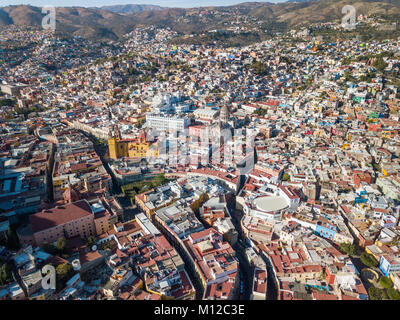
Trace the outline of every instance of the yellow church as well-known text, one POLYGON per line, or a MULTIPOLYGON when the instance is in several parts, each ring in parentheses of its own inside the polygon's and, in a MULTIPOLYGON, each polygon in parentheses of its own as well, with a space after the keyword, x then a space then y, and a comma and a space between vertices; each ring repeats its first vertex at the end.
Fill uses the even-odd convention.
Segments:
POLYGON ((125 157, 134 158, 158 157, 158 150, 155 145, 153 145, 149 142, 146 141, 146 136, 145 132, 142 132, 137 139, 122 139, 119 131, 116 125, 114 128, 114 133, 113 137, 108 139, 109 158, 116 159, 125 157))

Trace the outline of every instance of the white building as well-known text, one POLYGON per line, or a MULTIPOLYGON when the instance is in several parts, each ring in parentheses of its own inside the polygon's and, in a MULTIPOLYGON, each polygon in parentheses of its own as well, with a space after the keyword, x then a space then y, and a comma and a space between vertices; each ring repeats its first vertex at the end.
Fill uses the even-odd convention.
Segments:
POLYGON ((169 130, 174 131, 178 131, 178 130, 182 131, 187 128, 190 123, 190 119, 186 117, 173 116, 161 115, 163 114, 146 113, 146 121, 147 127, 160 131, 165 131, 169 130))
POLYGON ((212 120, 216 119, 217 116, 219 112, 219 110, 217 110, 209 108, 198 108, 200 109, 196 109, 193 113, 195 116, 195 117, 199 119, 212 120))

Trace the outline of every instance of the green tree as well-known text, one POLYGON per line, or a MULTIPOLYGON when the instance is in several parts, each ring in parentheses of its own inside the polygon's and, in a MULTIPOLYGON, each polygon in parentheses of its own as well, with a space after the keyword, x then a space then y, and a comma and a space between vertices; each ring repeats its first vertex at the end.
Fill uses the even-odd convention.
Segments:
POLYGON ((341 251, 348 254, 352 256, 356 254, 356 249, 354 245, 349 243, 341 243, 340 246, 341 251))
POLYGON ((59 291, 64 288, 66 283, 74 274, 75 273, 72 266, 70 264, 66 263, 62 264, 61 264, 56 267, 56 277, 57 281, 56 285, 57 291, 59 291))
POLYGON ((392 287, 393 285, 393 283, 391 279, 385 276, 382 276, 379 281, 380 284, 383 288, 388 289, 392 287))
POLYGON ((261 108, 261 109, 256 110, 252 113, 257 115, 260 116, 265 116, 267 114, 268 110, 269 109, 265 109, 261 108))
POLYGON ((109 241, 103 244, 102 245, 102 249, 105 250, 107 249, 112 250, 115 246, 115 242, 113 241, 109 241))
POLYGON ((0 283, 1 285, 5 285, 9 283, 13 280, 11 271, 12 269, 12 268, 11 264, 7 263, 5 263, 0 265, 0 283))
POLYGON ((400 300, 400 293, 396 290, 393 288, 388 288, 387 291, 387 293, 390 299, 393 300, 400 300))
POLYGON ((140 193, 146 192, 147 191, 151 189, 151 188, 148 184, 144 184, 140 189, 140 193))
POLYGON ((250 66, 253 71, 258 75, 262 75, 260 76, 267 74, 267 68, 266 64, 263 63, 259 61, 253 61, 251 65, 250 66))
POLYGON ((290 179, 290 175, 286 173, 284 173, 282 177, 282 181, 288 181, 290 179))
POLYGON ((381 172, 381 168, 380 165, 374 162, 373 165, 374 170, 380 172, 381 172))
POLYGON ((323 98, 327 96, 327 92, 325 91, 323 91, 320 95, 321 98, 323 98))
POLYGON ((341 60, 342 65, 348 65, 352 62, 351 58, 346 57, 341 60))
POLYGON ((68 248, 68 243, 66 238, 65 237, 61 237, 57 239, 56 245, 56 249, 61 253, 66 253, 66 252, 68 248))
POLYGON ((379 263, 378 262, 374 256, 365 252, 363 253, 362 253, 360 257, 363 264, 367 266, 368 267, 377 267, 379 263))
POLYGON ((355 80, 354 76, 353 76, 351 71, 345 71, 344 74, 345 80, 348 82, 354 82, 355 80))
POLYGON ((158 174, 152 181, 153 186, 156 187, 160 186, 161 185, 165 184, 166 180, 165 176, 162 172, 161 174, 158 174))
POLYGON ((54 245, 50 244, 46 242, 42 244, 41 249, 46 252, 52 255, 55 255, 56 253, 56 247, 55 249, 54 245))
POLYGON ((383 294, 383 290, 378 288, 372 287, 371 286, 368 290, 368 292, 370 300, 382 300, 384 295, 383 294))
POLYGON ((96 237, 92 236, 91 236, 87 239, 87 243, 86 243, 89 248, 90 248, 95 245, 96 245, 97 241, 96 237))
POLYGON ((388 64, 383 60, 384 59, 380 56, 376 58, 372 64, 372 66, 376 68, 378 71, 383 72, 384 72, 384 70, 387 66, 388 64))

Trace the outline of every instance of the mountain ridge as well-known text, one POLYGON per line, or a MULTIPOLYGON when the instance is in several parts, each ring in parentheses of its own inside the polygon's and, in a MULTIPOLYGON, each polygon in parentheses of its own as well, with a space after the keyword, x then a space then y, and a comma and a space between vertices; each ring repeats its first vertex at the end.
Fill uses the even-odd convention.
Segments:
MULTIPOLYGON (((291 0, 283 3, 256 2, 246 2, 228 6, 215 6, 188 8, 141 7, 140 11, 131 13, 127 11, 140 5, 130 5, 126 8, 127 12, 114 12, 110 10, 124 11, 123 5, 109 6, 107 10, 99 8, 69 7, 56 7, 57 30, 90 39, 108 39, 115 40, 132 31, 135 27, 154 25, 160 27, 167 27, 182 34, 197 33, 215 29, 223 29, 239 21, 239 25, 246 23, 250 20, 259 21, 252 24, 256 27, 260 24, 265 23, 274 24, 275 22, 282 23, 290 27, 305 25, 312 23, 338 21, 343 16, 342 9, 345 5, 353 5, 356 9, 356 14, 400 15, 400 0, 291 0)), ((15 25, 41 26, 41 21, 44 16, 41 12, 41 8, 28 5, 17 5, 12 6, 0 7, 0 26, 15 25)))
POLYGON ((99 9, 109 11, 114 13, 125 14, 131 14, 139 12, 147 11, 160 10, 166 9, 166 7, 162 7, 157 5, 145 4, 128 4, 124 5, 110 5, 98 7, 95 7, 99 9))

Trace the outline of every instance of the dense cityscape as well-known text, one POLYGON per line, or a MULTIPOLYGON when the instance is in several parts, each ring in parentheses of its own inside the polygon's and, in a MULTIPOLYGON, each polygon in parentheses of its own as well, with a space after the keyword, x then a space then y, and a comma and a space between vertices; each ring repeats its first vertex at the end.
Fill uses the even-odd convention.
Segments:
MULTIPOLYGON (((340 38, 343 26, 337 21, 290 29, 260 42, 237 46, 184 42, 179 32, 154 25, 137 27, 118 40, 96 41, 74 35, 69 37, 36 27, 17 25, 2 26, 0 32, 0 300, 400 300, 400 37, 364 41, 361 37, 340 38), (43 267, 49 265, 56 269, 56 287, 43 286, 43 267), (322 29, 338 35, 337 40, 328 39, 316 31, 322 29)), ((394 25, 358 14, 358 25, 389 29, 394 25)))

